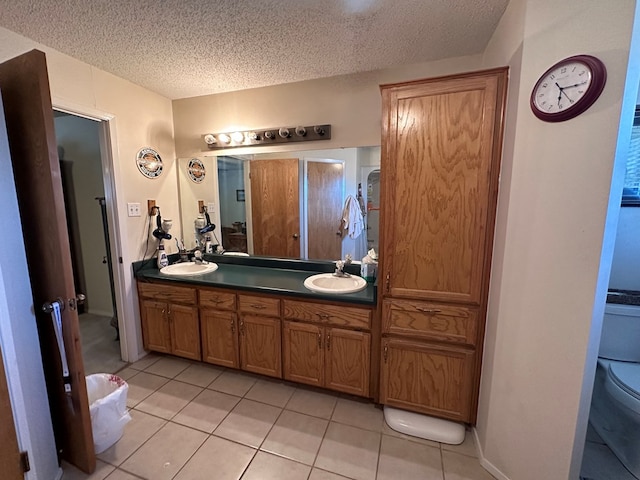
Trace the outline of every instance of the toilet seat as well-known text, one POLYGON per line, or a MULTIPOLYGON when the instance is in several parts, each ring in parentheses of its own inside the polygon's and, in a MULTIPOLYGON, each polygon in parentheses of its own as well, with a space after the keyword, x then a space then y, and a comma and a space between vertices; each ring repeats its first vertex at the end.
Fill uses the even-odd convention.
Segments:
POLYGON ((640 415, 640 363, 611 361, 608 366, 605 384, 606 389, 616 400, 629 409, 640 415))

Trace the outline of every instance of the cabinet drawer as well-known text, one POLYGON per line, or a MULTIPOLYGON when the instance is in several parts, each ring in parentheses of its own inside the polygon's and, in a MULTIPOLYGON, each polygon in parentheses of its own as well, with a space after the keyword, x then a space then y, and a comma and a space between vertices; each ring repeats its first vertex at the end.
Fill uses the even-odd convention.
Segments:
POLYGON ((160 284, 150 283, 144 283, 140 282, 138 285, 138 292, 141 297, 150 298, 159 301, 187 304, 196 304, 196 289, 194 288, 160 284))
POLYGON ((284 300, 284 317, 292 319, 315 322, 317 323, 363 329, 371 329, 371 311, 368 309, 345 306, 340 306, 290 300, 284 300))
POLYGON ((236 295, 232 293, 215 290, 203 289, 199 289, 199 305, 202 307, 208 307, 220 310, 227 310, 236 311, 236 295))
POLYGON ((276 298, 271 298, 256 296, 242 295, 238 295, 239 312, 250 313, 268 316, 280 316, 280 300, 276 298))
POLYGON ((436 304, 432 303, 400 300, 386 300, 383 304, 383 333, 391 334, 406 335, 416 338, 420 338, 444 341, 462 344, 475 345, 477 334, 478 310, 473 308, 436 304))

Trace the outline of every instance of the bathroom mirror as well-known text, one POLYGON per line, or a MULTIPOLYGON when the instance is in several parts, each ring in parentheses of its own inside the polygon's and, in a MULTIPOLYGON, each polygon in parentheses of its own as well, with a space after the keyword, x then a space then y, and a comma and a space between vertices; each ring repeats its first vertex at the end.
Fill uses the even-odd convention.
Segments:
POLYGON ((186 249, 193 249, 204 237, 198 239, 194 222, 198 221, 199 209, 204 206, 216 228, 210 235, 212 243, 221 244, 226 251, 251 255, 322 260, 336 260, 350 253, 357 261, 371 248, 378 250, 378 238, 380 146, 369 147, 260 153, 249 155, 204 156, 177 159, 182 230, 186 249), (346 200, 350 195, 364 213, 362 231, 353 238, 350 231, 339 228, 346 200))

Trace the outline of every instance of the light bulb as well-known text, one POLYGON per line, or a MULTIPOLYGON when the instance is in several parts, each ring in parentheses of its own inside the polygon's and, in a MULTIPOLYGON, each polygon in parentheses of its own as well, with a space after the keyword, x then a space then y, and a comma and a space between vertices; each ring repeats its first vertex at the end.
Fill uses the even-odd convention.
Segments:
POLYGON ((231 139, 236 143, 242 143, 244 139, 244 134, 241 132, 235 132, 231 135, 231 139))
POLYGON ((225 134, 226 133, 222 133, 218 135, 218 140, 222 143, 227 144, 229 143, 231 139, 230 139, 229 135, 225 134))

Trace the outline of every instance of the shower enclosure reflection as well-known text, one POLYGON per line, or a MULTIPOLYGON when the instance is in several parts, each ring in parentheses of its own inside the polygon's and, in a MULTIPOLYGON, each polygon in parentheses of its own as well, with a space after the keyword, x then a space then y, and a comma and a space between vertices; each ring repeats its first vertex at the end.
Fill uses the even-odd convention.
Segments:
POLYGON ((335 260, 348 254, 360 259, 372 245, 377 245, 378 228, 375 210, 369 223, 369 211, 363 207, 365 227, 362 234, 353 239, 340 230, 345 201, 349 195, 356 197, 359 191, 363 193, 362 206, 366 204, 374 209, 378 208, 377 187, 372 190, 367 175, 380 167, 380 147, 350 148, 292 152, 261 153, 252 155, 187 158, 178 158, 178 174, 182 228, 186 249, 195 248, 194 223, 202 206, 207 207, 212 222, 217 226, 211 241, 232 252, 246 252, 252 255, 328 260, 335 260), (189 174, 189 166, 195 159, 202 164, 205 174, 196 181, 189 174))

